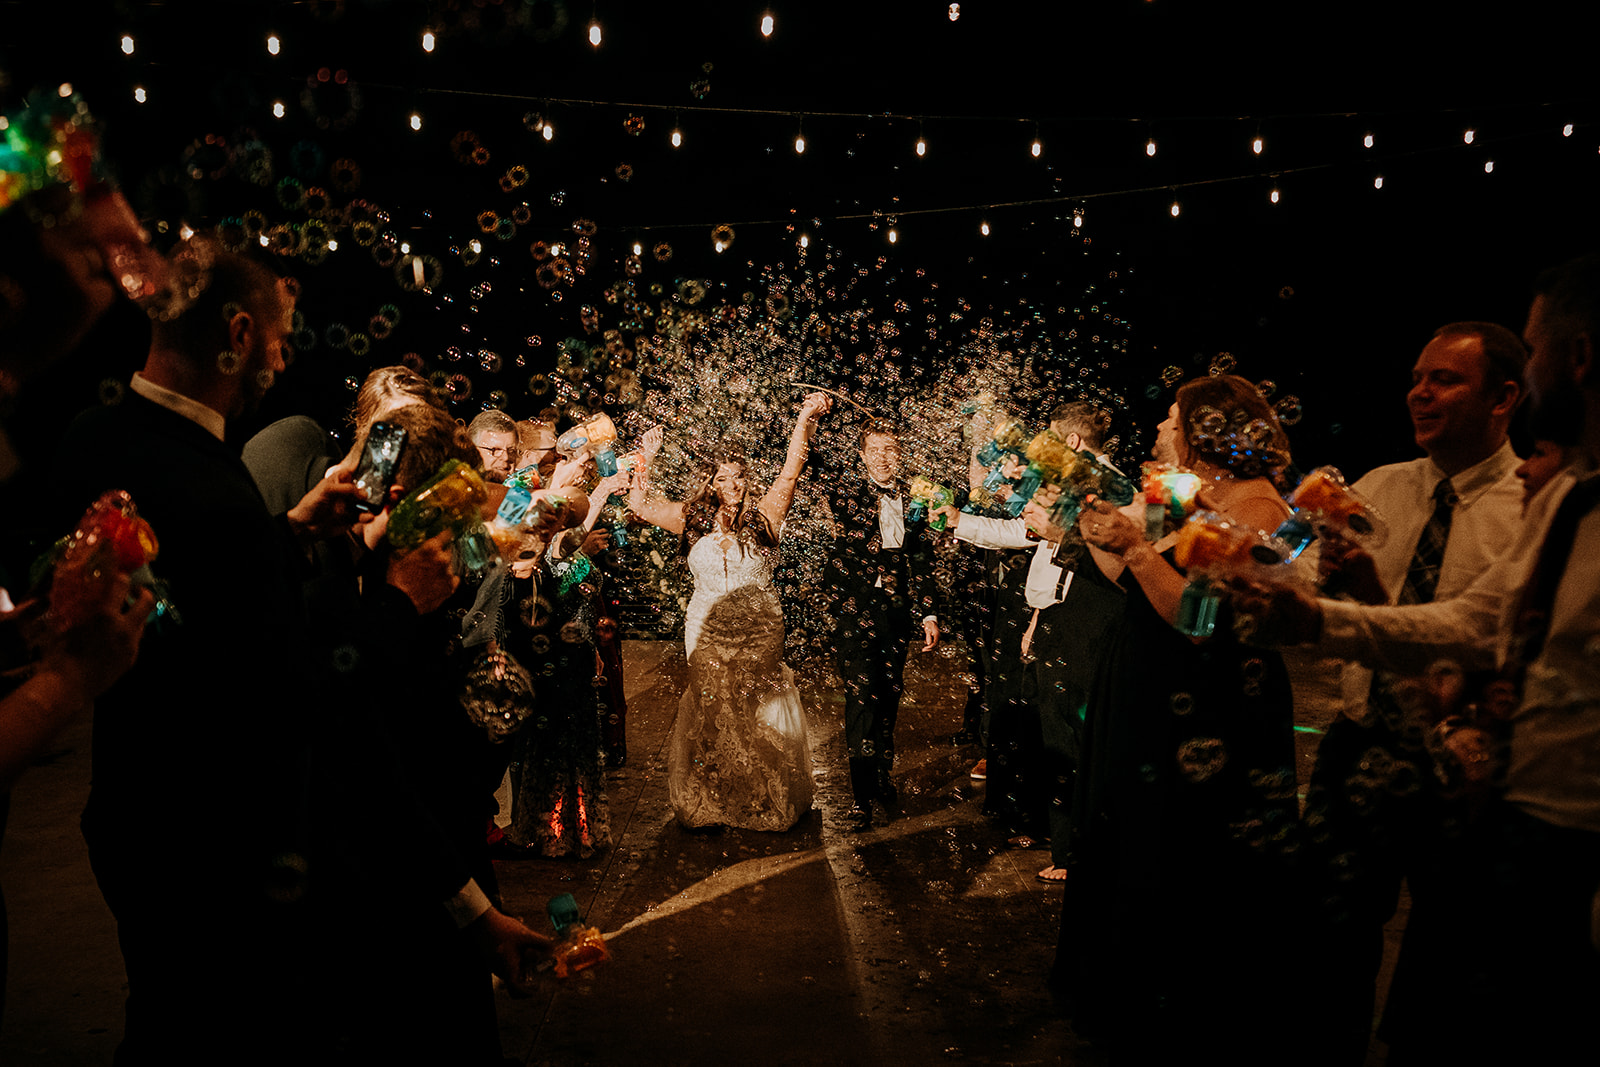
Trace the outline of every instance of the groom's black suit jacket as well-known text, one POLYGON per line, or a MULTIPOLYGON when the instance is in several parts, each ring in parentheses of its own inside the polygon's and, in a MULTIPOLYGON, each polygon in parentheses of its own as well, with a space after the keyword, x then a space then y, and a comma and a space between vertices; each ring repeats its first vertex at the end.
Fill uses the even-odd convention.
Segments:
MULTIPOLYGON (((901 550, 884 549, 879 520, 880 489, 862 477, 848 481, 831 495, 830 502, 836 529, 827 571, 841 653, 898 635, 903 638, 920 630, 922 618, 937 614, 932 537, 925 521, 907 521, 901 550)), ((903 512, 909 509, 909 495, 903 485, 897 486, 903 512)))

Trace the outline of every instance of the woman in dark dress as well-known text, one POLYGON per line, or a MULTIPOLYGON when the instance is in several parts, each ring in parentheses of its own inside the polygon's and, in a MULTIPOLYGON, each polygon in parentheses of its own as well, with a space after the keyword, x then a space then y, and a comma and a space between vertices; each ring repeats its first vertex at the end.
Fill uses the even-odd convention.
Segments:
MULTIPOLYGON (((1124 620, 1103 651, 1085 726, 1073 868, 1068 883, 1055 979, 1069 992, 1075 1025, 1082 1036, 1111 1038, 1120 1062, 1145 1062, 1195 1051, 1196 1041, 1222 1041, 1235 1063, 1261 1062, 1282 1049, 1275 1036, 1285 1019, 1278 993, 1292 984, 1285 968, 1292 902, 1287 866, 1296 824, 1292 702, 1288 676, 1278 655, 1240 644, 1225 608, 1212 637, 1196 640, 1174 628, 1186 576, 1171 563, 1170 537, 1148 544, 1141 525, 1103 502, 1084 512, 1079 526, 1105 572, 1128 591, 1124 620)), ((1188 467, 1203 478, 1202 504, 1236 524, 1270 531, 1289 515, 1273 477, 1288 462, 1287 441, 1271 409, 1251 383, 1228 375, 1186 383, 1159 431, 1156 458, 1188 467)))

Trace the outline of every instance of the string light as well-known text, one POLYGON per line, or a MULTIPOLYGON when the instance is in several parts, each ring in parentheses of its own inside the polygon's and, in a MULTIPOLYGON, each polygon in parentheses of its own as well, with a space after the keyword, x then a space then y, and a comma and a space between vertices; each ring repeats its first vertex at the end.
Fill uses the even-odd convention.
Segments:
POLYGON ((1363 146, 1368 149, 1373 148, 1375 141, 1373 133, 1369 131, 1370 132, 1365 133, 1363 140, 1363 146))
POLYGON ((1031 145, 1031 155, 1035 158, 1041 157, 1042 149, 1042 143, 1036 135, 1031 145))
POLYGON ((918 157, 924 157, 926 153, 926 143, 923 134, 921 121, 919 121, 918 137, 915 146, 915 150, 918 157))
POLYGON ((1494 164, 1493 160, 1489 160, 1484 163, 1484 173, 1492 173, 1494 169, 1494 164))
POLYGON ((1251 147, 1253 154, 1258 155, 1262 154, 1264 147, 1264 142, 1259 133, 1252 139, 1251 147))
POLYGON ((267 49, 270 54, 275 56, 280 53, 281 43, 280 38, 274 33, 269 33, 267 40, 267 49))
POLYGON ((675 127, 671 133, 670 139, 671 143, 674 148, 680 147, 682 143, 682 135, 680 129, 675 127))
POLYGON ((131 34, 124 34, 121 38, 120 43, 121 51, 126 55, 133 55, 135 48, 134 39, 131 34))
POLYGON ((763 15, 760 27, 763 37, 770 38, 774 30, 774 17, 769 11, 763 15))
POLYGON ((890 228, 887 235, 888 241, 892 244, 897 242, 897 230, 894 228, 890 228))
POLYGON ((336 239, 330 238, 327 243, 328 251, 337 251, 338 247, 338 243, 336 239))
POLYGON ((1270 193, 1270 203, 1277 204, 1280 200, 1280 191, 1277 187, 1273 187, 1270 193))
POLYGON ((588 40, 592 46, 597 47, 601 44, 602 38, 602 33, 600 25, 596 18, 592 18, 588 28, 588 40))
POLYGON ((807 234, 802 234, 799 239, 799 247, 803 250, 809 247, 809 238, 807 234))
POLYGON ((1080 228, 1083 226, 1084 212, 1082 208, 1076 208, 1073 212, 1073 227, 1080 228))
POLYGON ((1149 138, 1145 147, 1145 152, 1148 157, 1153 157, 1156 153, 1157 149, 1156 142, 1153 138, 1149 138))
POLYGON ((423 50, 428 53, 434 52, 436 39, 434 33, 430 30, 424 30, 421 41, 423 50))
POLYGON ((481 241, 477 239, 474 239, 469 242, 469 246, 474 253, 482 254, 482 245, 481 241))
POLYGON ((960 3, 950 3, 948 7, 948 17, 951 22, 957 21, 960 16, 960 3))
POLYGON ((981 222, 980 227, 980 231, 981 235, 987 237, 990 233, 990 227, 986 220, 981 222))
POLYGON ((542 122, 540 130, 542 136, 545 141, 549 142, 553 140, 553 124, 547 119, 542 122))
POLYGON ((1379 190, 1383 189, 1384 179, 1382 175, 1378 175, 1374 177, 1373 185, 1374 189, 1379 190))
POLYGON ((413 111, 409 117, 409 122, 410 128, 414 131, 420 131, 422 127, 422 120, 420 113, 413 111))
POLYGON ((1175 198, 1170 205, 1170 215, 1175 218, 1179 217, 1181 209, 1178 201, 1175 198))
POLYGON ((643 250, 641 243, 635 242, 632 246, 632 253, 635 255, 641 255, 643 250))
POLYGON ((1569 123, 1563 126, 1562 132, 1562 136, 1570 138, 1572 135, 1574 129, 1573 124, 1569 123))
POLYGON ((147 94, 145 88, 141 86, 135 86, 133 95, 137 103, 144 104, 147 100, 147 94))
POLYGON ((285 114, 285 104, 280 100, 273 102, 272 109, 274 117, 281 119, 285 114))
POLYGON ((806 147, 806 143, 803 134, 803 120, 797 120, 797 134, 794 143, 794 149, 797 154, 803 154, 806 147))
POLYGON ((1463 132, 1463 142, 1470 145, 1474 142, 1475 136, 1475 129, 1469 128, 1463 132))

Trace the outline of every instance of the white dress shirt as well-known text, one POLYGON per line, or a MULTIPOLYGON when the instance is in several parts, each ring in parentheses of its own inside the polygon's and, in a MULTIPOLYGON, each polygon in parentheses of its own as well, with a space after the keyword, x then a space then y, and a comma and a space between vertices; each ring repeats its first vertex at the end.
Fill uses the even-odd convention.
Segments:
MULTIPOLYGON (((1505 797, 1534 816, 1555 825, 1600 833, 1600 508, 1595 508, 1579 523, 1571 553, 1552 606, 1548 633, 1540 654, 1527 668, 1521 700, 1513 715, 1505 797)), ((1453 656, 1470 670, 1505 664, 1522 590, 1530 578, 1557 507, 1574 486, 1600 477, 1589 461, 1561 473, 1534 498, 1511 546, 1457 596, 1421 606, 1378 607, 1323 601, 1323 650, 1385 669, 1416 674, 1443 656, 1453 656)))
POLYGON ((1062 601, 1070 588, 1075 572, 1055 564, 1054 558, 1057 545, 1043 540, 1034 541, 1027 537, 1026 519, 1001 519, 963 514, 954 531, 956 538, 985 549, 1011 549, 1031 547, 1035 548, 1025 583, 1025 596, 1029 607, 1036 609, 1047 608, 1062 601))
MULTIPOLYGON (((1444 601, 1459 595, 1508 548, 1521 528, 1522 488, 1514 473, 1519 461, 1507 442, 1491 456, 1450 479, 1457 498, 1433 600, 1444 601)), ((1419 538, 1435 509, 1434 490, 1446 474, 1428 457, 1377 468, 1354 483, 1354 489, 1371 502, 1388 526, 1388 539, 1371 553, 1390 604, 1396 603, 1419 538)), ((1343 714, 1358 721, 1367 721, 1372 672, 1358 663, 1346 663, 1341 669, 1340 688, 1343 714)))

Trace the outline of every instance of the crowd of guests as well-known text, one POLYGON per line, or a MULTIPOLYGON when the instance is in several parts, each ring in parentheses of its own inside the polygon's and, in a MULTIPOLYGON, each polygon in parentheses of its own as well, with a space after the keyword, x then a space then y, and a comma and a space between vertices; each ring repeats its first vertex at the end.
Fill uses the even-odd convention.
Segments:
MULTIPOLYGON (((1201 1033, 1222 1040, 1234 1062, 1273 1063, 1290 1054, 1332 1064, 1365 1063, 1377 1013, 1389 1063, 1578 1062, 1588 1013, 1600 993, 1600 583, 1600 517, 1595 514, 1600 405, 1592 342, 1600 331, 1600 257, 1587 257, 1541 275, 1522 337, 1489 322, 1444 325, 1418 355, 1406 401, 1422 457, 1373 469, 1353 484, 1379 529, 1321 528, 1321 538, 1295 562, 1187 575, 1177 562, 1174 522, 1153 529, 1143 493, 1124 509, 1090 496, 1068 530, 1031 502, 1016 519, 941 509, 956 538, 984 551, 986 567, 963 626, 983 639, 986 806, 1021 848, 1048 841, 1052 860, 1038 878, 1065 884, 1060 942, 1051 979, 1081 1036, 1105 1039, 1122 1062, 1154 1062, 1183 1054, 1201 1033), (1306 781, 1295 778, 1294 695, 1279 649, 1305 649, 1335 669, 1339 701, 1306 781), (1412 903, 1386 1006, 1375 1003, 1386 926, 1405 885, 1412 903), (1193 625, 1194 595, 1205 590, 1221 605, 1209 636, 1193 625), (1526 443, 1520 460, 1511 443, 1514 424, 1526 443)), ((1286 500, 1299 478, 1282 425, 1251 382, 1221 374, 1181 385, 1154 447, 1155 461, 1199 476, 1198 507, 1233 526, 1270 535, 1292 516, 1286 500)), ((1050 429, 1077 449, 1100 453, 1108 418, 1088 405, 1066 403, 1049 413, 1050 429)))
MULTIPOLYGON (((12 394, 124 292, 153 308, 148 351, 121 401, 84 412, 60 437, 22 527, 45 547, 106 490, 126 490, 161 541, 155 569, 175 593, 182 623, 140 642, 155 597, 112 574, 84 618, 58 625, 45 599, 5 605, 8 665, 26 662, 0 707, 0 784, 8 786, 76 710, 94 702, 93 785, 82 824, 96 878, 114 917, 130 986, 120 1064, 230 1060, 500 1062, 490 975, 526 982, 551 943, 500 907, 494 855, 588 856, 610 843, 602 765, 627 759, 620 659, 604 587, 602 504, 627 492, 641 515, 652 506, 626 471, 598 480, 584 456, 557 453, 554 424, 487 411, 463 428, 419 376, 399 366, 374 371, 358 393, 349 451, 309 419, 282 420, 237 450, 228 436, 283 372, 296 288, 264 263, 198 236, 155 258, 114 189, 74 189, 78 210, 16 232, 0 332, 0 386, 12 394), (398 506, 455 460, 487 482, 487 517, 519 474, 543 505, 501 561, 473 567, 449 528, 401 550, 386 536, 398 506), (403 428, 407 446, 375 501, 354 477, 377 426, 403 428), (513 797, 504 834, 495 829, 495 790, 509 776, 513 797), (488 692, 492 725, 445 710, 481 705, 488 692)), ((1382 1027, 1392 1063, 1564 1062, 1579 1055, 1600 986, 1600 390, 1600 256, 1541 275, 1522 337, 1488 322, 1445 325, 1420 352, 1406 400, 1423 457, 1378 468, 1353 483, 1387 524, 1385 541, 1327 531, 1282 582, 1243 572, 1210 588, 1221 601, 1213 624, 1192 627, 1194 584, 1175 555, 1177 517, 1088 497, 1065 528, 1032 502, 1016 518, 947 506, 934 513, 973 548, 956 618, 983 667, 957 741, 982 741, 988 808, 1019 847, 1050 843, 1040 880, 1065 886, 1055 983, 1081 1036, 1104 1039, 1125 1062, 1164 1060, 1220 1039, 1237 1062, 1275 1062, 1308 1027, 1321 1036, 1310 1058, 1355 1065, 1371 1041, 1382 933, 1406 884, 1413 903, 1382 1027), (1307 782, 1296 781, 1293 692, 1280 650, 1297 645, 1343 660, 1340 705, 1307 782), (1510 434, 1520 416, 1533 443, 1519 461, 1510 434)), ((835 595, 856 828, 895 810, 894 721, 910 642, 938 643, 931 526, 911 512, 893 428, 871 423, 861 433, 862 477, 833 493, 835 595)), ((1157 434, 1156 459, 1198 478, 1200 508, 1240 529, 1273 532, 1289 519, 1295 460, 1271 406, 1249 381, 1221 374, 1183 384, 1157 434)), ((708 569, 777 540, 736 463, 711 464, 698 520, 684 508, 662 525, 706 534, 708 569)), ((1107 413, 1069 402, 1043 414, 1059 440, 1106 463, 1107 413)), ((750 600, 736 622, 770 618, 765 563, 729 585, 750 600)), ((753 673, 774 691, 792 684, 779 659, 781 617, 753 673)), ((793 492, 820 399, 800 422, 778 495, 793 492)), ((0 435, 0 477, 16 476, 17 454, 0 435)))

